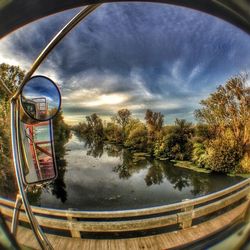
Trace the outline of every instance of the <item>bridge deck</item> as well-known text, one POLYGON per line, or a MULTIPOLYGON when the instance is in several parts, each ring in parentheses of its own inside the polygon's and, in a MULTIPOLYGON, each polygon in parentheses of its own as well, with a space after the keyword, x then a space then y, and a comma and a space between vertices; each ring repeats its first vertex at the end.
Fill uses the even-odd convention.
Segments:
MULTIPOLYGON (((216 233, 235 223, 238 220, 245 214, 247 208, 248 200, 239 206, 215 218, 208 221, 192 227, 168 233, 145 237, 133 238, 128 239, 104 240, 85 239, 64 237, 47 234, 50 241, 55 249, 72 249, 70 250, 79 249, 90 250, 97 249, 107 250, 120 249, 120 250, 127 249, 133 250, 142 249, 152 249, 150 250, 168 249, 184 245, 203 239, 216 233)), ((32 231, 23 227, 19 226, 17 234, 17 238, 19 243, 36 249, 40 249, 32 231)))

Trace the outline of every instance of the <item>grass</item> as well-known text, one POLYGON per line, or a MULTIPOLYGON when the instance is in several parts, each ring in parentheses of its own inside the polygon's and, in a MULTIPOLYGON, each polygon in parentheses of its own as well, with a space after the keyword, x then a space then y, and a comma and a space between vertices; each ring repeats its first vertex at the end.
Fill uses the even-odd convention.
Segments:
POLYGON ((238 176, 246 179, 249 178, 250 178, 250 173, 243 174, 231 173, 227 175, 233 177, 238 176))
POLYGON ((198 172, 203 173, 211 173, 212 171, 207 169, 201 168, 196 165, 193 163, 189 161, 184 161, 172 160, 170 161, 174 163, 174 167, 175 166, 188 169, 198 172))

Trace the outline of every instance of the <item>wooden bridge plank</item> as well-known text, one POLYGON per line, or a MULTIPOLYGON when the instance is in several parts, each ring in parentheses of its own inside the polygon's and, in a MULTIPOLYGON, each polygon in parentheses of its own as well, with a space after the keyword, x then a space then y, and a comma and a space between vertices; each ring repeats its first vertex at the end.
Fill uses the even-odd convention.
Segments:
MULTIPOLYGON (((206 215, 223 208, 244 197, 248 195, 250 187, 247 187, 233 194, 228 197, 199 208, 197 208, 191 211, 178 213, 173 215, 164 216, 160 216, 155 218, 141 219, 124 221, 106 222, 88 222, 72 220, 72 221, 65 220, 45 217, 35 215, 40 225, 46 227, 54 229, 68 230, 71 231, 73 237, 80 237, 80 232, 118 232, 135 231, 148 229, 157 228, 164 226, 172 225, 185 222, 188 218, 192 219, 200 217, 206 215)), ((13 209, 6 207, 1 206, 1 210, 3 214, 12 217, 13 213, 13 209)), ((19 218, 21 221, 28 222, 28 219, 24 212, 20 212, 19 218)))
MULTIPOLYGON (((47 236, 54 247, 55 250, 69 249, 74 250, 78 249, 89 250, 101 249, 104 250, 124 250, 122 249, 131 250, 136 250, 141 249, 145 250, 150 249, 154 250, 165 249, 181 246, 212 235, 224 229, 228 226, 235 222, 245 214, 248 204, 248 200, 246 202, 226 213, 215 218, 211 220, 190 228, 168 233, 157 235, 152 236, 135 238, 114 240, 103 240, 83 239, 73 238, 51 235, 47 234, 47 236)), ((24 228, 19 227, 17 234, 17 238, 19 242, 24 245, 38 249, 37 244, 34 240, 31 230, 24 228)))
MULTIPOLYGON (((186 218, 185 215, 187 212, 182 212, 174 215, 158 217, 154 218, 146 219, 140 219, 129 221, 103 222, 97 222, 71 221, 70 223, 66 220, 42 217, 43 216, 36 216, 38 221, 40 225, 50 228, 65 230, 70 230, 73 237, 77 237, 80 238, 80 231, 85 232, 109 232, 124 231, 142 230, 154 228, 169 225, 185 222, 186 218)), ((191 217, 196 218, 210 213, 217 210, 221 209, 230 204, 248 195, 249 187, 246 187, 238 192, 218 201, 196 209, 192 211, 191 217)), ((1 206, 1 211, 3 214, 11 217, 13 214, 13 210, 7 207, 1 206)), ((28 222, 28 219, 24 212, 20 212, 19 218, 21 221, 28 222)))

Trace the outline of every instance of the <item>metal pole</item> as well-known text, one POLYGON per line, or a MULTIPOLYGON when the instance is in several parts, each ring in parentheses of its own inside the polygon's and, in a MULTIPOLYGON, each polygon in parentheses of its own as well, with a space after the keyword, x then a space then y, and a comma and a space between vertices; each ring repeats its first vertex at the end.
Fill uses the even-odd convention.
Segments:
POLYGON ((28 71, 18 89, 11 99, 11 127, 12 151, 17 181, 20 193, 25 210, 30 222, 31 227, 34 232, 37 239, 42 249, 53 249, 52 245, 51 245, 46 236, 43 232, 36 219, 32 211, 24 189, 23 179, 21 167, 21 153, 19 141, 19 135, 18 116, 19 108, 18 110, 19 101, 18 97, 22 90, 22 88, 42 62, 52 50, 65 36, 71 30, 84 18, 98 7, 101 4, 96 4, 94 5, 88 6, 81 11, 66 24, 57 34, 43 50, 39 55, 32 65, 30 70, 28 71))
POLYGON ((93 5, 88 6, 81 11, 68 22, 54 37, 43 50, 40 54, 36 59, 31 67, 31 68, 26 74, 22 82, 13 97, 15 99, 17 98, 26 82, 27 82, 42 62, 57 44, 75 27, 81 20, 87 16, 92 12, 98 7, 102 4, 95 4, 93 5))
POLYGON ((53 249, 45 234, 44 234, 35 217, 32 211, 27 198, 25 191, 24 185, 22 179, 20 152, 20 150, 18 140, 18 113, 17 104, 18 100, 11 100, 11 134, 13 155, 13 159, 15 168, 15 172, 19 189, 22 199, 25 210, 30 222, 31 227, 34 232, 37 239, 42 249, 53 249))
POLYGON ((22 203, 22 199, 20 195, 21 194, 17 194, 16 199, 13 215, 11 227, 11 232, 15 237, 16 235, 17 230, 17 226, 18 218, 19 214, 22 203))

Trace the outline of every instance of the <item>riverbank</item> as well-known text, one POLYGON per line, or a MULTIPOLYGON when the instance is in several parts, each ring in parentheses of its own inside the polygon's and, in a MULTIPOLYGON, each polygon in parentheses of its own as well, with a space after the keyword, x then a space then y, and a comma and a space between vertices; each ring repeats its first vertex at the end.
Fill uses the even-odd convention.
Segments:
POLYGON ((244 179, 250 178, 250 173, 244 174, 230 173, 232 174, 227 174, 228 176, 233 177, 239 177, 246 178, 244 179))
MULTIPOLYGON (((155 158, 156 160, 165 161, 169 161, 173 163, 174 165, 175 166, 195 171, 199 173, 206 173, 208 174, 213 172, 212 170, 199 167, 197 165, 190 161, 171 160, 170 160, 167 158, 155 158)), ((146 160, 148 157, 152 157, 147 153, 141 152, 132 152, 133 162, 136 163, 140 161, 141 160, 146 160)), ((231 177, 239 177, 246 178, 244 179, 250 178, 250 173, 241 174, 239 173, 227 173, 229 174, 224 174, 231 177)))
POLYGON ((175 166, 188 169, 201 173, 211 173, 212 171, 207 169, 201 168, 196 165, 193 163, 189 161, 185 161, 171 160, 172 163, 174 163, 174 167, 175 166))
MULTIPOLYGON (((183 168, 195 171, 201 173, 211 173, 212 171, 207 169, 198 167, 198 166, 193 163, 189 161, 169 160, 176 166, 182 168, 183 168)), ((138 152, 132 152, 133 160, 135 163, 141 160, 146 160, 146 158, 151 157, 148 153, 138 152)), ((168 158, 155 158, 156 160, 165 161, 169 161, 168 158)))
POLYGON ((65 209, 69 208, 96 211, 138 209, 158 206, 170 204, 178 202, 184 199, 191 199, 222 190, 241 181, 242 177, 231 177, 220 174, 209 174, 191 170, 183 167, 174 166, 174 163, 167 160, 160 160, 146 155, 139 152, 134 152, 136 157, 142 159, 137 161, 133 156, 131 151, 123 147, 107 144, 92 144, 88 141, 73 134, 69 141, 65 147, 67 153, 64 158, 66 164, 63 169, 59 169, 59 175, 63 176, 60 180, 60 188, 57 193, 44 191, 37 194, 37 200, 39 205, 47 207, 65 209))
MULTIPOLYGON (((201 173, 211 173, 212 171, 208 169, 201 168, 196 165, 193 163, 189 161, 182 161, 172 160, 170 161, 174 163, 174 167, 175 166, 188 169, 201 173)), ((231 177, 239 177, 246 178, 244 179, 250 178, 250 173, 243 174, 237 173, 227 173, 229 174, 224 174, 231 177)))

